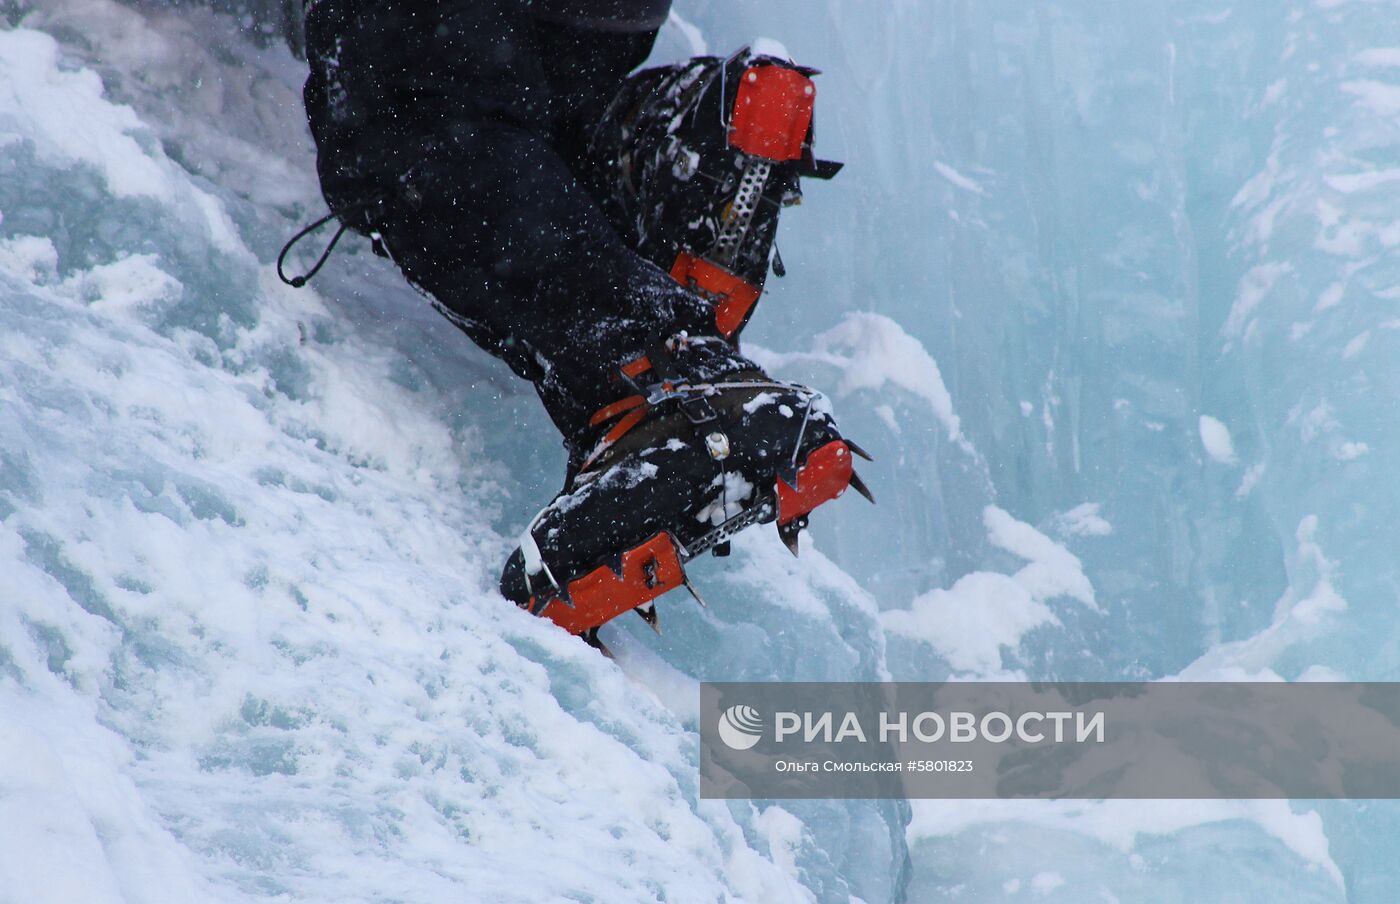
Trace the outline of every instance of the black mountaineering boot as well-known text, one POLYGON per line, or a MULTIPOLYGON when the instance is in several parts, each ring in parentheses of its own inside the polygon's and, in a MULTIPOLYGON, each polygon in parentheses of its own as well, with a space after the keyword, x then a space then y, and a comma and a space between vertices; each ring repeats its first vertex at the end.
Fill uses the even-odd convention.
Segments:
POLYGON ((643 71, 630 76, 593 131, 585 160, 577 162, 581 177, 627 244, 711 305, 713 325, 672 326, 618 369, 608 399, 569 440, 571 459, 565 487, 530 523, 504 569, 500 585, 504 596, 602 648, 596 628, 632 608, 659 631, 654 599, 681 585, 700 598, 683 571, 686 561, 708 551, 724 555, 732 535, 753 524, 773 522, 792 552, 811 511, 852 487, 870 496, 852 468, 852 456, 865 454, 838 433, 825 398, 813 390, 772 379, 738 353, 738 336, 753 311, 770 268, 783 274, 773 245, 780 210, 800 200, 800 175, 829 179, 841 165, 816 160, 812 155, 813 70, 744 50, 727 59, 704 56, 679 65, 643 71))
POLYGON ((773 380, 753 366, 698 381, 684 376, 687 353, 696 345, 727 342, 719 337, 690 338, 680 334, 624 368, 623 380, 633 392, 598 410, 564 490, 532 520, 505 567, 500 587, 506 597, 572 632, 594 638, 590 631, 632 608, 659 630, 653 599, 682 584, 698 597, 683 571, 686 561, 707 551, 722 553, 732 535, 753 524, 773 522, 793 553, 809 512, 852 487, 870 497, 852 467, 852 456, 865 454, 838 433, 824 396, 804 387, 773 380))
POLYGON ((746 48, 728 58, 699 57, 682 64, 641 71, 630 77, 594 129, 583 176, 616 228, 639 253, 712 303, 719 333, 735 342, 753 312, 770 269, 783 276, 782 262, 774 247, 780 210, 801 201, 800 176, 830 179, 842 165, 813 157, 814 70, 769 56, 754 55, 746 48))

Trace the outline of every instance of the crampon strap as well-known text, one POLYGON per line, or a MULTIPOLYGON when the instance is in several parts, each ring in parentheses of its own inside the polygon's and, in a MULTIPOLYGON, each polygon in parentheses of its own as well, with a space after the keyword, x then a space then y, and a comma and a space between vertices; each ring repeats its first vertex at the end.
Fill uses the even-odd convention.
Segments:
MULTIPOLYGON (((605 405, 590 417, 590 426, 596 427, 620 416, 619 420, 602 436, 580 466, 578 474, 585 472, 629 432, 644 420, 656 405, 666 401, 679 400, 684 408, 687 401, 703 400, 708 396, 724 390, 752 388, 757 389, 776 389, 812 393, 803 387, 771 381, 738 381, 695 383, 676 383, 664 381, 649 389, 647 394, 634 394, 605 405), (657 401, 648 401, 649 396, 657 401)), ((646 355, 625 364, 621 369, 623 374, 632 379, 652 368, 646 355)))

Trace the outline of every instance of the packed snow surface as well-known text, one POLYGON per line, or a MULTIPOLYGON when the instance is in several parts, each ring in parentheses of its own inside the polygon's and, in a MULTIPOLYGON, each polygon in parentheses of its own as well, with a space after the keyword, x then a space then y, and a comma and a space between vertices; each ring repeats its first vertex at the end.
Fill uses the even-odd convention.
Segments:
POLYGON ((21 902, 854 901, 1393 901, 1400 809, 1387 802, 708 802, 697 800, 697 681, 942 679, 1393 680, 1400 668, 1394 524, 1400 523, 1400 17, 1389 3, 1045 2, 1030 4, 679 1, 653 54, 658 62, 772 36, 818 76, 817 152, 850 165, 784 216, 779 242, 790 276, 775 280, 744 340, 759 363, 830 394, 841 426, 877 457, 858 466, 882 505, 844 499, 818 512, 798 560, 766 529, 742 534, 731 558, 694 567, 708 610, 676 595, 658 605, 663 636, 628 618, 605 629, 616 663, 509 605, 493 589, 502 560, 562 478, 564 459, 532 393, 431 311, 365 243, 349 238, 310 289, 288 290, 270 272, 282 239, 322 212, 298 91, 304 70, 275 36, 274 3, 141 0, 21 0, 0 5, 0 900, 21 902))

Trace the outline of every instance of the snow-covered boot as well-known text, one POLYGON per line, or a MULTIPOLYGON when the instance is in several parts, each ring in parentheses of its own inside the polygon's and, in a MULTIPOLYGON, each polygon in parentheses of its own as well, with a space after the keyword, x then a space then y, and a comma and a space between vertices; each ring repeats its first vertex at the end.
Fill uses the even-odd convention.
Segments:
POLYGON ((617 372, 615 390, 568 444, 572 454, 565 488, 530 524, 505 567, 500 586, 506 597, 599 646, 596 628, 631 608, 660 630, 653 600, 680 585, 700 597, 685 576, 684 563, 706 551, 725 554, 730 537, 751 524, 773 522, 793 553, 811 511, 853 486, 870 496, 851 466, 852 456, 865 454, 839 434, 824 397, 810 389, 774 380, 737 353, 738 335, 751 316, 770 268, 783 273, 774 242, 780 210, 800 200, 800 176, 831 178, 841 165, 816 160, 812 153, 813 71, 747 48, 728 58, 707 57, 631 75, 594 128, 581 176, 627 244, 713 305, 714 323, 656 340, 617 372))
POLYGON ((798 535, 811 511, 852 487, 871 496, 852 468, 852 456, 865 454, 839 433, 823 396, 807 388, 774 380, 753 366, 703 381, 683 377, 687 347, 726 340, 678 335, 625 367, 621 378, 633 391, 595 413, 585 453, 575 462, 564 490, 532 520, 504 569, 500 587, 507 598, 596 643, 596 627, 633 608, 659 630, 653 599, 681 585, 699 597, 685 576, 684 563, 707 551, 724 554, 730 537, 752 524, 776 521, 778 532, 795 555, 798 535))
POLYGON ((800 177, 831 178, 842 166, 813 157, 814 70, 745 48, 729 58, 701 57, 676 65, 646 70, 629 77, 593 131, 585 177, 614 225, 640 254, 713 303, 718 331, 735 342, 752 314, 771 266, 779 277, 784 271, 774 245, 780 211, 801 201, 800 177))

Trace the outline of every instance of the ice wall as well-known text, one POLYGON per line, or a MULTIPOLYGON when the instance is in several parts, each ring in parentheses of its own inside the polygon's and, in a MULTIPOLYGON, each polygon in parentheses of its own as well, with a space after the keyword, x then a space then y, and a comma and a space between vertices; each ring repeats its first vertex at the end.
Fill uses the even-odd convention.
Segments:
POLYGON ((712 608, 666 600, 658 639, 638 621, 610 628, 616 668, 510 608, 490 588, 510 539, 557 486, 563 457, 530 392, 470 346, 355 241, 308 291, 284 291, 267 267, 286 233, 319 213, 292 57, 274 42, 282 5, 256 0, 232 20, 191 3, 46 0, 1 5, 0 136, 0 760, 0 888, 24 901, 479 900, 1390 900, 1397 808, 1373 803, 702 804, 694 798, 697 679, 1391 677, 1395 670, 1394 418, 1396 114, 1400 112, 1400 18, 1394 4, 945 0, 680 1, 655 58, 728 51, 767 35, 819 68, 818 149, 849 167, 785 216, 778 242, 787 265, 749 330, 754 355, 777 372, 830 390, 842 424, 879 458, 863 470, 881 506, 844 501, 821 513, 800 561, 764 532, 695 570, 712 608))
MULTIPOLYGON (((860 424, 881 461, 871 485, 891 506, 815 527, 828 553, 876 593, 896 677, 1019 673, 1033 678, 1180 677, 1391 678, 1395 672, 1394 440, 1394 206, 1400 22, 1394 3, 892 2, 771 3, 742 9, 713 0, 684 9, 718 51, 760 34, 780 36, 799 60, 822 68, 817 132, 822 151, 851 164, 831 187, 815 186, 779 237, 792 276, 772 294, 754 337, 784 351, 769 361, 841 391, 842 424, 860 424), (927 375, 921 391, 869 375, 894 360, 927 375), (1009 544, 1003 515, 1039 531, 1009 544), (896 334, 913 338, 934 366, 906 352, 896 334), (1036 583, 1048 567, 1061 577, 1057 589, 1036 583)), ((1197 897, 1383 900, 1396 879, 1381 852, 1397 837, 1392 806, 979 807, 915 805, 913 897, 1151 900, 1197 897)))

